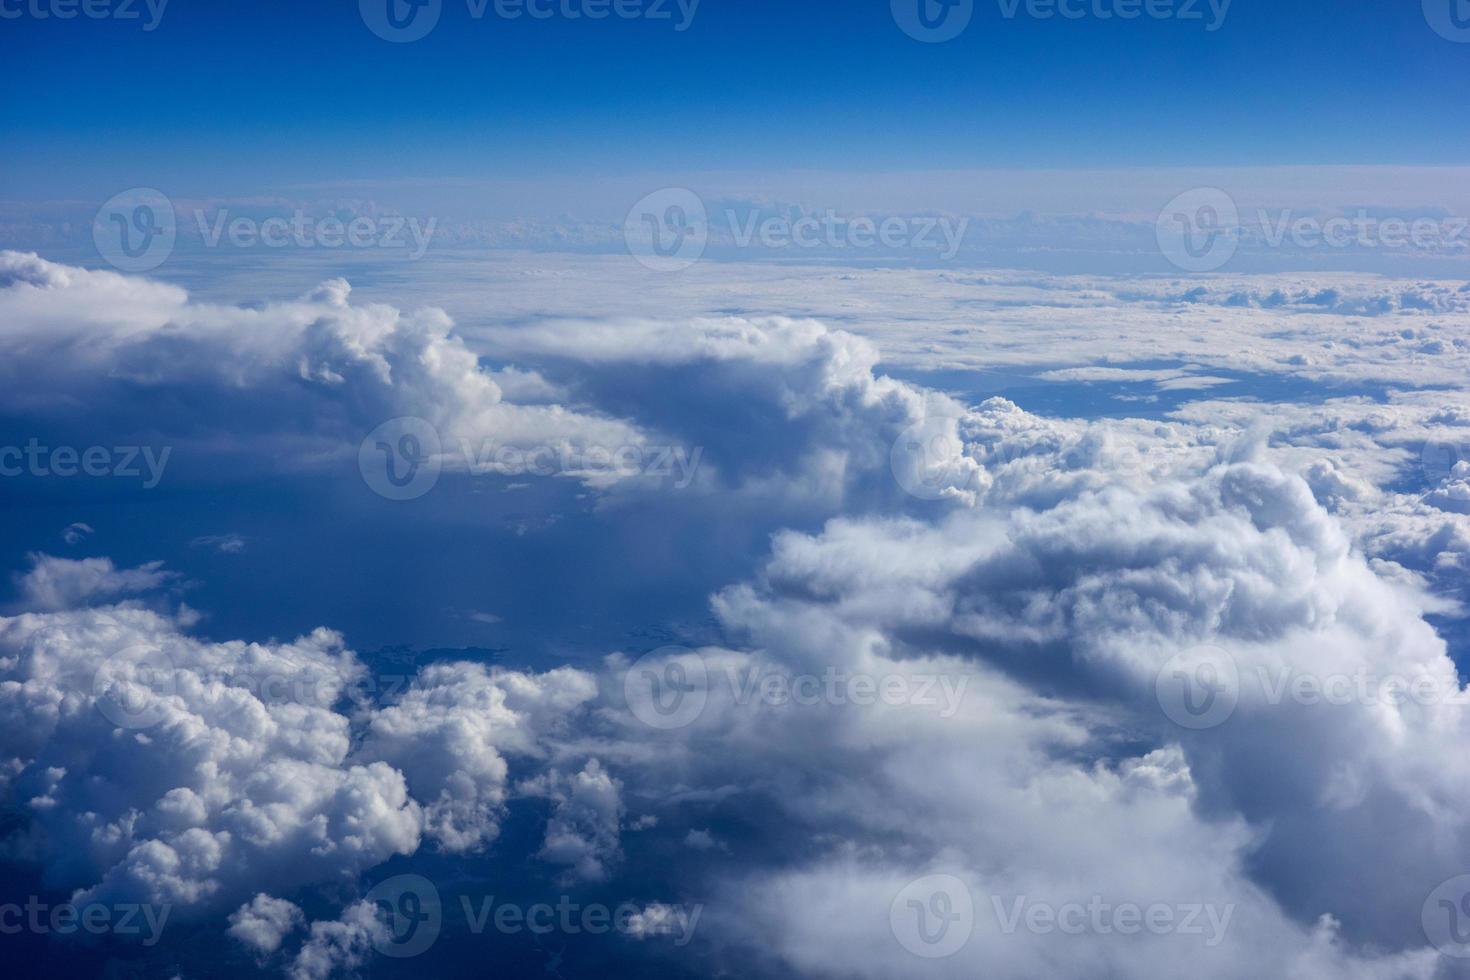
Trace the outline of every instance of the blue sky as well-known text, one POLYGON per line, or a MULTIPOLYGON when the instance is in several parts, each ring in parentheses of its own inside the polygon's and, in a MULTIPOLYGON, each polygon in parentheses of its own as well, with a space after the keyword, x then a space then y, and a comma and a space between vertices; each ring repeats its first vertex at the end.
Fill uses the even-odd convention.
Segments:
POLYGON ((980 1, 967 31, 945 44, 918 43, 899 30, 887 4, 703 0, 683 33, 671 0, 669 20, 471 19, 464 0, 447 0, 437 29, 415 44, 388 44, 367 30, 355 4, 172 0, 152 32, 136 21, 22 18, 0 21, 0 81, 14 94, 0 110, 7 160, 0 196, 24 199, 86 195, 142 182, 200 195, 229 195, 315 180, 626 173, 653 170, 1020 168, 1358 163, 1445 164, 1466 162, 1470 50, 1430 31, 1418 4, 1235 0, 1215 32, 1209 5, 1200 0, 1201 21, 1076 19, 1004 18, 999 0, 980 1))

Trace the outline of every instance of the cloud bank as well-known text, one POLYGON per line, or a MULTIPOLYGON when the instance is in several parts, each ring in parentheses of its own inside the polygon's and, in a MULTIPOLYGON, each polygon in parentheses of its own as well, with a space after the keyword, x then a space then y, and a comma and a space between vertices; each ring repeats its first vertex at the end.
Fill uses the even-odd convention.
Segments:
MULTIPOLYGON (((38 423, 62 415, 68 398, 95 397, 119 432, 146 415, 140 402, 208 393, 208 405, 165 436, 207 454, 222 441, 300 475, 352 453, 377 424, 410 414, 454 442, 703 447, 685 498, 691 527, 712 535, 733 521, 762 537, 760 557, 710 595, 710 628, 641 645, 607 637, 596 661, 512 667, 462 654, 404 662, 353 648, 328 624, 290 640, 212 638, 170 562, 30 555, 0 628, 0 772, 12 820, 3 855, 49 893, 81 905, 168 905, 170 954, 202 976, 201 944, 227 943, 238 968, 309 977, 451 966, 483 940, 457 898, 528 892, 635 908, 597 947, 645 969, 772 976, 1131 976, 1436 978, 1465 975, 1436 895, 1470 864, 1466 696, 1456 664, 1470 478, 1457 450, 1470 410, 1450 386, 1304 398, 1233 397, 1225 383, 1248 361, 1286 377, 1391 382, 1418 366, 1437 380, 1462 356, 1465 311, 1446 286, 1364 282, 1325 301, 1262 281, 1185 296, 1163 280, 974 284, 975 290, 1034 290, 1132 326, 1044 365, 1038 340, 1017 333, 997 356, 1036 368, 1035 384, 1155 386, 1208 377, 1168 411, 1108 415, 1027 410, 1024 393, 971 397, 889 374, 884 328, 836 329, 811 316, 561 317, 459 332, 444 312, 353 303, 345 282, 330 282, 300 299, 247 307, 199 303, 174 286, 4 254, 0 295, 6 414, 38 423), (438 938, 404 958, 403 916, 432 909, 438 938), (387 900, 382 887, 405 876, 427 882, 440 904, 387 900), (1215 338, 1176 326, 1221 317, 1215 338), (1391 309, 1371 310, 1374 293, 1400 297, 1391 309)), ((557 468, 515 480, 575 482, 610 526, 671 493, 669 481, 557 468)), ((972 328, 981 338, 1048 311, 1035 297, 972 328)), ((1049 338, 1077 328, 1081 313, 1061 313, 1049 338)))

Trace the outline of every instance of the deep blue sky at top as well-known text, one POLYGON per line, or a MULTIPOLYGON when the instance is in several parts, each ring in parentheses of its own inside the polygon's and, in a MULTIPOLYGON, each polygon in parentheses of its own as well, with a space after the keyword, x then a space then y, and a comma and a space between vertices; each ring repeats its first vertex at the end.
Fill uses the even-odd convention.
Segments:
MULTIPOLYGON (((194 194, 241 194, 263 186, 357 178, 478 177, 654 171, 1116 166, 1470 162, 1470 44, 1453 44, 1429 30, 1417 0, 1234 0, 1223 28, 1211 34, 1196 22, 1003 19, 998 0, 977 0, 974 20, 963 36, 944 44, 919 44, 897 29, 886 0, 702 0, 690 30, 676 34, 669 21, 471 20, 463 0, 446 0, 439 28, 416 44, 387 44, 364 27, 356 0, 170 0, 159 29, 145 34, 136 21, 0 19, 0 146, 0 198, 25 199, 92 193, 127 183, 162 183, 194 194)), ((0 0, 8 10, 50 0, 0 0)))

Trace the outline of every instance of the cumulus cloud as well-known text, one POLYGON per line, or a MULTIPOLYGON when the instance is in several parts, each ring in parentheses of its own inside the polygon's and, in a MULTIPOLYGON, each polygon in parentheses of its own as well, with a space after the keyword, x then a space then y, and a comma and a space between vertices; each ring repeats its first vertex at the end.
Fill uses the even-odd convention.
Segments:
POLYGON ((565 723, 565 716, 596 694, 594 681, 582 672, 565 667, 542 675, 490 671, 474 662, 432 665, 418 674, 404 695, 374 714, 368 723, 362 756, 388 761, 406 774, 416 797, 425 802, 425 832, 444 849, 457 852, 478 850, 498 836, 498 820, 508 794, 508 754, 535 756, 546 751, 537 739, 565 723))
POLYGON ((74 560, 33 553, 30 557, 32 568, 14 577, 25 608, 36 611, 53 611, 134 594, 151 592, 176 578, 174 573, 164 570, 161 561, 151 562, 132 569, 119 569, 106 557, 74 560))
POLYGON ((567 867, 572 880, 601 881, 607 877, 610 866, 621 857, 619 845, 621 823, 624 810, 620 796, 621 784, 606 772, 597 759, 590 759, 580 772, 568 775, 554 770, 529 781, 523 786, 524 791, 549 798, 553 804, 553 812, 548 820, 543 844, 538 856, 544 860, 567 867))
MULTIPOLYGON (((1003 522, 984 512, 953 514, 919 547, 912 522, 837 522, 820 536, 779 539, 762 588, 738 587, 720 597, 721 614, 763 648, 782 650, 787 658, 820 663, 845 646, 917 652, 936 647, 980 661, 1068 698, 1115 705, 1163 745, 1178 744, 1203 818, 1239 820, 1259 837, 1238 840, 1232 861, 1304 923, 1330 911, 1357 939, 1409 947, 1420 943, 1419 904, 1466 850, 1462 777, 1450 746, 1466 737, 1458 677, 1442 641, 1421 617, 1431 600, 1376 575, 1299 479, 1253 462, 1217 466, 1196 480, 1163 485, 1143 494, 1121 488, 1085 493, 1041 513, 1021 508, 1003 522), (1239 706, 1229 723, 1198 736, 1175 729, 1159 712, 1155 681, 1171 656, 1202 643, 1220 644, 1240 673, 1239 706), (1428 681, 1441 696, 1427 703, 1374 701, 1310 705, 1272 694, 1269 678, 1340 675, 1384 679, 1396 675, 1428 681), (1372 829, 1386 823, 1416 831, 1386 840, 1372 829)), ((934 829, 944 819, 926 812, 913 825, 934 829)), ((1014 846, 985 849, 994 874, 994 854, 1014 854, 1014 846)))
POLYGON ((31 852, 53 886, 75 889, 88 900, 174 903, 182 913, 233 908, 265 886, 338 879, 418 846, 422 818, 399 773, 380 761, 349 765, 349 722, 330 707, 363 670, 336 634, 323 630, 288 644, 208 643, 187 636, 180 622, 148 609, 123 604, 0 619, 0 703, 12 790, 26 800, 38 773, 62 773, 45 790, 51 804, 30 813, 42 833, 31 852))
MULTIPOLYGON (((392 703, 371 706, 354 737, 354 720, 336 709, 368 692, 373 679, 338 636, 324 629, 286 644, 208 643, 187 636, 178 622, 142 607, 114 604, 0 619, 0 690, 7 771, 45 833, 32 854, 58 886, 81 888, 89 900, 170 902, 187 909, 233 908, 256 889, 344 879, 397 854, 412 854, 424 836, 448 851, 474 850, 494 839, 507 791, 507 755, 538 757, 548 752, 543 740, 597 690, 589 677, 569 668, 538 675, 492 672, 474 663, 443 664, 426 669, 392 703)), ((604 833, 600 821, 610 815, 616 845, 616 789, 594 762, 557 788, 565 833, 604 833), (613 810, 603 811, 610 790, 613 810)))
POLYGON ((503 357, 535 357, 550 375, 574 372, 589 398, 701 452, 697 488, 738 503, 741 497, 828 509, 898 501, 902 493, 888 476, 891 445, 902 431, 930 416, 960 416, 963 406, 939 392, 924 390, 876 372, 880 352, 868 340, 811 319, 723 317, 687 321, 549 322, 480 334, 503 357))
POLYGON ((359 902, 347 908, 339 920, 312 922, 309 938, 298 953, 289 970, 290 980, 325 980, 333 975, 352 971, 363 964, 371 954, 374 944, 387 941, 387 927, 378 917, 377 909, 369 902, 359 902))
POLYGON ((292 903, 260 893, 229 916, 229 935, 259 955, 265 956, 277 952, 286 936, 300 927, 305 919, 302 911, 292 903))
POLYGON ((330 280, 299 299, 250 308, 195 303, 184 290, 144 279, 56 265, 29 254, 0 251, 0 348, 5 354, 3 407, 12 412, 44 411, 60 397, 114 402, 111 421, 120 428, 149 416, 135 392, 182 393, 202 386, 214 394, 176 435, 197 451, 220 450, 220 441, 302 467, 321 457, 352 453, 371 430, 397 417, 421 418, 436 431, 445 465, 464 471, 486 447, 554 448, 548 459, 585 456, 589 448, 641 447, 645 434, 617 419, 547 401, 556 394, 531 372, 485 370, 441 310, 430 308, 407 313, 379 304, 353 305, 346 281, 330 280), (508 399, 503 384, 527 402, 508 399))

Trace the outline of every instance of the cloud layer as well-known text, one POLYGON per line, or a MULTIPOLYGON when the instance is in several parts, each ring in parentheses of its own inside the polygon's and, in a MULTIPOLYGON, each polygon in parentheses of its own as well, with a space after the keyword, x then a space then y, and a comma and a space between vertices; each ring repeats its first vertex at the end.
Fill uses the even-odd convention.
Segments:
MULTIPOLYGON (((1465 698, 1456 664, 1470 514, 1470 473, 1459 452, 1470 409, 1449 379, 1470 343, 1458 289, 1364 280, 1324 293, 1271 281, 1220 281, 1188 296, 1166 280, 969 280, 928 273, 935 290, 972 291, 988 314, 921 341, 870 308, 842 330, 809 316, 562 317, 458 331, 444 312, 353 303, 345 282, 331 281, 298 300, 237 307, 198 302, 176 287, 4 253, 0 267, 0 345, 9 356, 0 409, 37 427, 65 416, 68 399, 96 398, 119 435, 143 424, 210 460, 240 452, 309 479, 389 418, 417 416, 453 445, 700 447, 677 511, 691 532, 760 542, 710 598, 711 623, 644 642, 599 635, 596 660, 512 666, 442 653, 412 662, 353 649, 329 624, 289 640, 213 639, 170 561, 29 555, 0 628, 0 772, 15 819, 4 857, 77 905, 149 903, 172 908, 170 952, 198 973, 191 946, 226 939, 242 972, 263 968, 303 977, 448 964, 481 938, 454 898, 522 890, 636 908, 604 947, 644 968, 789 976, 1449 977, 1464 974, 1427 917, 1440 884, 1470 870, 1465 698), (1108 413, 1028 410, 1025 386, 1001 396, 920 383, 980 347, 1042 389, 1183 400, 1108 413), (374 889, 403 875, 428 881, 444 904, 437 945, 399 961, 401 907, 374 889), (1351 381, 1385 390, 1244 398, 1230 392, 1245 371, 1293 382, 1351 381), (188 419, 146 410, 208 394, 188 419)), ((502 480, 576 486, 598 521, 620 528, 671 498, 676 477, 559 466, 502 480)), ((871 299, 919 273, 870 274, 846 288, 871 299)), ((448 481, 473 480, 473 457, 444 452, 448 481)))

